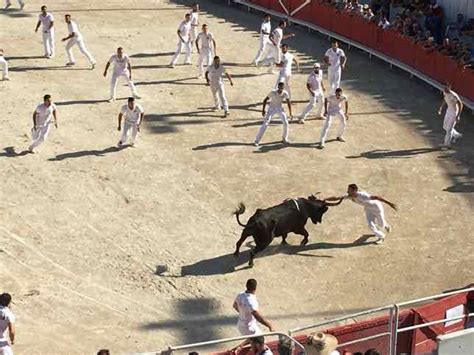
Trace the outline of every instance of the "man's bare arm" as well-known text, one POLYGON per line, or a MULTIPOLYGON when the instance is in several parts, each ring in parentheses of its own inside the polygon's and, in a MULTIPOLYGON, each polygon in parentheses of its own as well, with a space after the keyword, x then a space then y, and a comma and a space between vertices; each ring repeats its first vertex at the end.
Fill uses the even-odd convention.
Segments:
POLYGON ((41 24, 41 22, 42 21, 38 20, 35 30, 35 32, 37 32, 41 24))
POLYGON ((118 126, 117 130, 120 131, 121 129, 121 123, 123 114, 121 113, 119 113, 118 118, 118 126))
POLYGON ((392 209, 397 210, 399 210, 398 209, 397 205, 379 196, 371 196, 370 199, 373 200, 377 200, 382 202, 390 206, 392 209))
POLYGON ((58 128, 57 114, 57 110, 56 109, 53 111, 54 123, 55 127, 58 128))
POLYGON ((259 322, 265 326, 272 332, 274 329, 273 330, 273 325, 267 320, 257 311, 253 311, 252 314, 257 320, 259 322))
POLYGON ((107 62, 106 66, 104 70, 104 74, 103 74, 105 78, 107 73, 107 72, 110 65, 110 62, 107 62))
POLYGON ((233 306, 233 307, 238 314, 239 312, 238 306, 236 301, 234 301, 233 306))
POLYGON ((8 326, 9 332, 9 334, 11 345, 14 345, 15 341, 16 333, 16 329, 14 324, 10 322, 9 322, 8 326))

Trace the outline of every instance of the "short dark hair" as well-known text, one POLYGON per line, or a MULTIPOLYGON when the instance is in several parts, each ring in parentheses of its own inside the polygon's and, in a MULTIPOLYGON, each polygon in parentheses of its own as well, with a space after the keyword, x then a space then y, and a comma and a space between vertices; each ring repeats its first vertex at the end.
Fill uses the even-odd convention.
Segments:
POLYGON ((98 351, 97 354, 98 355, 110 355, 110 351, 107 349, 102 349, 98 351))
POLYGON ((135 100, 135 98, 133 97, 129 97, 128 100, 128 102, 134 102, 135 100))
POLYGON ((8 293, 4 293, 0 295, 0 306, 7 307, 9 306, 12 298, 10 294, 8 293))
POLYGON ((268 13, 265 13, 263 17, 263 18, 270 17, 272 16, 268 13))
POLYGON ((42 5, 44 6, 41 6, 41 11, 42 11, 48 7, 46 5, 42 5))
POLYGON ((350 184, 347 186, 351 189, 358 190, 358 186, 354 183, 350 184))
POLYGON ((185 17, 190 17, 192 15, 190 13, 186 13, 185 17))
POLYGON ((47 94, 45 96, 44 94, 43 100, 46 101, 46 100, 51 98, 51 95, 47 94))
POLYGON ((284 87, 285 83, 284 82, 280 82, 276 85, 278 86, 283 85, 284 87))
POLYGON ((204 27, 205 25, 205 27, 209 26, 205 23, 201 26, 204 27))
POLYGON ((71 17, 71 15, 69 14, 65 14, 65 17, 71 17))
POLYGON ((368 349, 364 354, 365 355, 381 355, 379 354, 381 353, 374 348, 370 348, 372 349, 368 349))
POLYGON ((334 91, 337 93, 338 92, 342 92, 343 91, 342 88, 338 88, 334 91))
POLYGON ((259 345, 264 345, 265 343, 264 337, 263 336, 259 336, 257 337, 251 338, 250 340, 252 344, 259 345))
POLYGON ((215 59, 213 60, 220 59, 220 57, 216 55, 216 57, 215 55, 213 59, 215 59))
POLYGON ((199 353, 194 351, 193 352, 189 352, 188 355, 199 355, 199 353))
POLYGON ((123 50, 123 47, 118 47, 117 50, 123 50))
POLYGON ((332 44, 337 43, 335 44, 339 44, 338 40, 334 39, 332 39, 331 42, 332 44))
POLYGON ((288 47, 288 44, 284 43, 282 45, 281 43, 281 48, 286 47, 288 47))
POLYGON ((255 291, 257 287, 257 280, 253 279, 248 279, 246 283, 246 287, 247 291, 255 291))
POLYGON ((284 25, 282 24, 287 24, 287 21, 286 20, 282 20, 279 22, 279 26, 284 25))

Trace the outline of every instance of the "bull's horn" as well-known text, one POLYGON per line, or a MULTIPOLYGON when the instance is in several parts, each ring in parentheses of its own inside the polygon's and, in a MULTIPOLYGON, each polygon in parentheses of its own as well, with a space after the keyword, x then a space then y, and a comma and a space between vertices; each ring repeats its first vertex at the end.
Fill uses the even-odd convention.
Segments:
POLYGON ((343 199, 342 197, 338 202, 332 203, 329 202, 325 202, 326 206, 327 206, 331 207, 336 206, 342 203, 343 199))

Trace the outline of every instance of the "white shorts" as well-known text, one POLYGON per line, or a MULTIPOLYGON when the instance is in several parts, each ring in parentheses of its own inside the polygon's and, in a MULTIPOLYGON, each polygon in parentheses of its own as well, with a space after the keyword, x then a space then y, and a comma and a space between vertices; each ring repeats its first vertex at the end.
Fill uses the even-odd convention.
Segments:
POLYGON ((0 355, 13 355, 13 351, 11 346, 10 346, 8 342, 4 341, 0 341, 0 355))
POLYGON ((253 325, 244 325, 238 324, 238 328, 241 335, 245 336, 248 335, 258 335, 263 333, 257 324, 253 325))

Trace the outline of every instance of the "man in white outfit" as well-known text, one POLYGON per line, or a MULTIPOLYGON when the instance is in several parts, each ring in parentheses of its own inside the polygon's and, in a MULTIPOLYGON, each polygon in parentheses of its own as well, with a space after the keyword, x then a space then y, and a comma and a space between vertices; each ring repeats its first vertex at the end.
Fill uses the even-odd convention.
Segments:
POLYGON ((0 354, 5 355, 13 355, 12 345, 14 345, 15 341, 16 332, 15 327, 15 316, 9 308, 12 299, 11 295, 7 293, 0 294, 0 354))
POLYGON ((347 58, 343 50, 339 46, 338 42, 334 39, 332 42, 332 47, 326 51, 324 60, 328 67, 328 78, 330 89, 330 93, 334 94, 336 89, 340 87, 342 70, 345 69, 347 58))
POLYGON ((44 101, 42 104, 38 105, 33 114, 33 126, 31 131, 33 140, 31 145, 27 148, 30 153, 35 153, 35 149, 45 141, 49 133, 50 128, 52 121, 56 128, 58 128, 57 119, 57 114, 56 105, 52 101, 50 95, 44 95, 44 101))
POLYGON ((343 93, 341 88, 337 88, 335 94, 330 96, 325 99, 325 110, 324 114, 326 118, 321 134, 320 143, 318 147, 320 149, 324 149, 327 136, 329 130, 334 117, 338 118, 340 122, 339 131, 338 130, 337 140, 341 142, 345 142, 343 135, 345 130, 346 124, 346 120, 349 118, 348 113, 349 106, 348 99, 343 93))
POLYGON ((213 56, 217 55, 216 42, 213 34, 210 31, 209 33, 207 24, 203 24, 202 28, 202 32, 197 36, 196 41, 196 45, 197 51, 199 55, 198 60, 199 75, 198 78, 202 78, 204 74, 204 62, 207 67, 211 65, 213 56))
POLYGON ((77 44, 80 50, 87 58, 91 66, 91 69, 94 69, 96 63, 92 55, 88 52, 86 47, 82 36, 78 29, 78 27, 75 21, 71 20, 71 15, 67 14, 65 17, 65 22, 67 23, 68 31, 69 35, 61 40, 65 41, 69 40, 66 46, 66 50, 69 60, 69 61, 66 65, 70 66, 75 65, 75 61, 72 50, 72 47, 77 44))
POLYGON ((229 73, 227 72, 225 67, 220 63, 220 59, 218 56, 214 56, 213 64, 209 66, 205 74, 207 85, 209 85, 214 99, 215 107, 215 111, 221 110, 221 106, 224 110, 224 117, 229 116, 229 109, 224 87, 223 76, 225 74, 229 81, 232 87, 233 85, 233 81, 229 73))
POLYGON ((298 123, 304 123, 304 121, 307 116, 317 104, 316 113, 316 117, 321 118, 323 114, 324 104, 324 91, 326 90, 323 83, 323 73, 321 67, 319 63, 315 63, 313 67, 313 72, 309 75, 307 80, 306 87, 309 93, 310 97, 309 103, 304 110, 299 118, 298 123))
POLYGON ((121 110, 118 116, 118 131, 122 131, 121 137, 118 143, 118 147, 121 148, 126 142, 130 131, 131 131, 130 146, 134 146, 136 142, 138 134, 140 131, 140 126, 143 121, 144 115, 144 111, 141 105, 135 103, 135 99, 132 97, 130 97, 127 104, 122 106, 121 110), (123 126, 122 130, 122 118, 124 118, 123 126))
POLYGON ((2 80, 8 81, 9 80, 8 73, 8 63, 4 57, 4 50, 0 48, 0 68, 2 71, 2 80))
POLYGON ((364 207, 365 212, 368 225, 378 239, 377 238, 376 245, 381 243, 385 240, 384 228, 386 232, 391 232, 391 228, 385 219, 384 210, 382 202, 390 206, 392 209, 397 210, 397 206, 391 202, 379 196, 375 196, 359 190, 357 184, 350 184, 348 187, 347 194, 340 197, 330 197, 323 200, 328 202, 337 201, 341 199, 349 199, 358 204, 364 207))
MULTIPOLYGON (((20 5, 20 9, 23 10, 23 9, 25 5, 25 4, 24 0, 17 0, 18 4, 20 5)), ((6 0, 5 3, 5 9, 7 9, 12 5, 11 0, 6 0)))
POLYGON ((190 60, 191 52, 191 41, 190 37, 191 27, 191 17, 190 13, 185 15, 185 20, 181 22, 179 26, 177 31, 178 39, 177 49, 169 65, 172 69, 175 66, 182 50, 184 47, 185 55, 184 64, 191 64, 190 60))
POLYGON ((286 39, 295 36, 294 34, 290 34, 284 35, 283 31, 287 26, 287 22, 282 19, 279 24, 271 33, 269 38, 270 42, 269 47, 269 51, 267 57, 262 61, 261 65, 270 65, 269 72, 273 73, 273 69, 274 65, 281 62, 281 52, 280 50, 281 42, 286 39))
POLYGON ((115 101, 116 97, 116 88, 119 77, 124 77, 127 82, 130 89, 132 93, 133 97, 139 99, 140 97, 132 80, 132 69, 131 65, 130 60, 127 54, 123 53, 123 48, 119 47, 116 54, 112 55, 106 65, 103 75, 106 77, 109 66, 112 64, 114 65, 113 72, 111 80, 110 89, 110 97, 108 101, 111 102, 115 101))
POLYGON ((42 27, 42 34, 44 49, 44 56, 47 58, 53 58, 55 53, 54 34, 54 18, 52 14, 47 12, 47 6, 42 6, 38 21, 35 30, 36 33, 41 25, 42 27))
POLYGON ((260 46, 256 56, 253 62, 257 67, 259 63, 259 61, 265 56, 263 55, 267 53, 268 47, 271 43, 269 38, 271 33, 271 17, 269 14, 265 14, 263 18, 263 21, 261 25, 260 34, 260 46))
POLYGON ((288 93, 290 100, 291 98, 290 80, 292 73, 292 64, 295 63, 297 67, 297 71, 300 70, 298 61, 295 56, 288 51, 288 44, 282 44, 281 47, 282 54, 281 57, 281 62, 276 65, 281 68, 280 70, 277 81, 275 85, 275 89, 277 89, 279 83, 282 82, 285 84, 285 89, 288 93))
POLYGON ((263 106, 262 110, 263 122, 258 132, 254 142, 254 146, 258 147, 261 140, 271 120, 274 115, 279 115, 283 125, 282 142, 284 144, 289 144, 288 137, 289 133, 288 120, 287 116, 283 108, 283 102, 287 102, 290 118, 292 117, 292 111, 291 104, 288 93, 284 89, 285 84, 281 82, 276 90, 271 91, 263 101, 263 106), (268 101, 270 101, 269 108, 267 112, 265 111, 268 101))
POLYGON ((443 124, 443 128, 446 132, 444 142, 444 146, 448 148, 458 139, 463 136, 455 129, 455 125, 459 122, 461 113, 463 109, 463 104, 457 93, 453 92, 449 84, 446 84, 443 89, 443 93, 444 99, 437 113, 441 116, 444 105, 447 106, 443 124))
POLYGON ((190 38, 191 42, 190 41, 191 48, 191 52, 197 37, 198 33, 199 21, 199 11, 200 11, 198 3, 193 3, 192 7, 192 11, 190 12, 191 24, 190 38))

